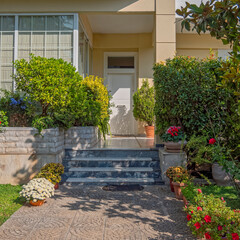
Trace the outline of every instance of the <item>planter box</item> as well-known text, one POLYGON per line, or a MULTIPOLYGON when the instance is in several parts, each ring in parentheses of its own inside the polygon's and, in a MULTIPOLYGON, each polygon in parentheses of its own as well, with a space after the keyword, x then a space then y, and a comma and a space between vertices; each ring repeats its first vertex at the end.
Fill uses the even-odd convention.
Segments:
POLYGON ((97 127, 93 127, 89 126, 91 127, 73 127, 65 131, 64 141, 65 149, 82 150, 91 148, 95 146, 98 142, 100 140, 99 135, 99 131, 97 127))
POLYGON ((61 162, 64 155, 64 132, 59 130, 58 128, 52 129, 47 129, 42 131, 43 137, 35 134, 39 133, 35 128, 21 127, 9 127, 7 128, 3 128, 4 130, 0 135, 0 183, 3 184, 7 183, 16 184, 21 184, 29 181, 40 169, 43 166, 47 163, 53 162, 56 163, 61 162))
POLYGON ((166 172, 169 167, 181 166, 186 164, 187 158, 185 153, 184 152, 180 153, 172 153, 166 152, 163 148, 159 148, 159 149, 160 167, 162 175, 162 179, 164 180, 166 184, 170 184, 169 179, 166 175, 166 172))

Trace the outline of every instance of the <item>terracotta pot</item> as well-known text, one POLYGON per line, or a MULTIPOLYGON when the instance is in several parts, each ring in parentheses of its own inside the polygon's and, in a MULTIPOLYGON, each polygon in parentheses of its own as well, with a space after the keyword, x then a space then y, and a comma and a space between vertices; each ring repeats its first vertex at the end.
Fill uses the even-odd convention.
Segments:
POLYGON ((44 200, 37 200, 37 202, 33 202, 31 199, 29 203, 33 206, 40 206, 46 201, 44 200))
POLYGON ((56 183, 54 186, 55 191, 57 189, 59 189, 59 183, 56 183))
POLYGON ((145 126, 145 130, 147 138, 154 138, 154 126, 145 126))
POLYGON ((183 198, 182 192, 181 191, 181 187, 185 186, 185 184, 183 183, 178 183, 174 182, 172 183, 174 187, 174 190, 176 198, 182 200, 183 198))
POLYGON ((222 165, 221 167, 218 163, 214 163, 212 166, 212 175, 214 180, 217 184, 218 185, 222 186, 226 186, 230 184, 230 180, 229 176, 226 172, 226 171, 222 169, 222 165))
POLYGON ((170 179, 170 187, 172 192, 174 192, 174 187, 172 183, 172 179, 170 179))
POLYGON ((164 142, 165 148, 166 151, 172 153, 180 153, 183 147, 186 143, 184 142, 185 143, 179 142, 164 142))

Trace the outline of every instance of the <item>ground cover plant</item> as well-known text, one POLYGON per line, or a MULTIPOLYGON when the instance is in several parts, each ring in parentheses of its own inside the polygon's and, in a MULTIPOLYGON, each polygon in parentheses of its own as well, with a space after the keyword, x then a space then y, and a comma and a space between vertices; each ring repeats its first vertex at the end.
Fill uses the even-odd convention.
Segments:
POLYGON ((16 211, 25 203, 24 199, 19 198, 19 192, 20 192, 22 188, 19 185, 15 186, 8 184, 5 185, 1 184, 0 187, 0 225, 1 225, 16 211))

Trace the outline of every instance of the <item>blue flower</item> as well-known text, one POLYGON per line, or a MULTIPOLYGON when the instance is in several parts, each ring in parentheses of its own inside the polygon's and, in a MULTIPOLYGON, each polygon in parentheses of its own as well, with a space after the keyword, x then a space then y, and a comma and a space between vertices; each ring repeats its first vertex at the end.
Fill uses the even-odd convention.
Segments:
POLYGON ((21 109, 25 110, 26 108, 26 106, 24 105, 20 107, 21 109))
POLYGON ((17 105, 18 104, 18 100, 17 102, 14 98, 9 99, 11 100, 10 105, 17 105))

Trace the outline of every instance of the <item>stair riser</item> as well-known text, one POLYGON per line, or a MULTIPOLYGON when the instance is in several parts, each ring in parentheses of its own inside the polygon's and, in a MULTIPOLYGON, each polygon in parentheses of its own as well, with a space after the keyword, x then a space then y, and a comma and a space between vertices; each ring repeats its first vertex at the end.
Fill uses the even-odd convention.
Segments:
POLYGON ((151 167, 155 169, 159 169, 160 167, 160 165, 159 161, 139 161, 135 160, 137 161, 63 161, 63 163, 66 169, 73 167, 114 167, 151 167))
POLYGON ((142 151, 136 150, 72 150, 66 149, 65 152, 65 159, 70 160, 71 158, 80 157, 84 158, 99 157, 130 157, 128 158, 146 157, 154 159, 158 159, 158 151, 156 150, 148 151, 150 150, 140 150, 142 151))
MULTIPOLYGON (((71 187, 78 186, 105 186, 110 184, 106 183, 97 182, 91 183, 84 183, 80 182, 78 183, 65 183, 63 184, 70 187, 73 186, 71 187)), ((150 183, 142 182, 131 182, 130 184, 137 184, 144 185, 142 186, 149 185, 164 185, 164 182, 160 181, 162 182, 154 182, 150 183)), ((114 184, 115 185, 122 185, 126 184, 129 185, 129 184, 129 183, 122 182, 124 183, 118 182, 111 182, 110 185, 114 184)))
POLYGON ((99 178, 155 178, 153 179, 162 177, 160 172, 67 172, 66 175, 67 177, 76 178, 86 178, 90 177, 99 178))

